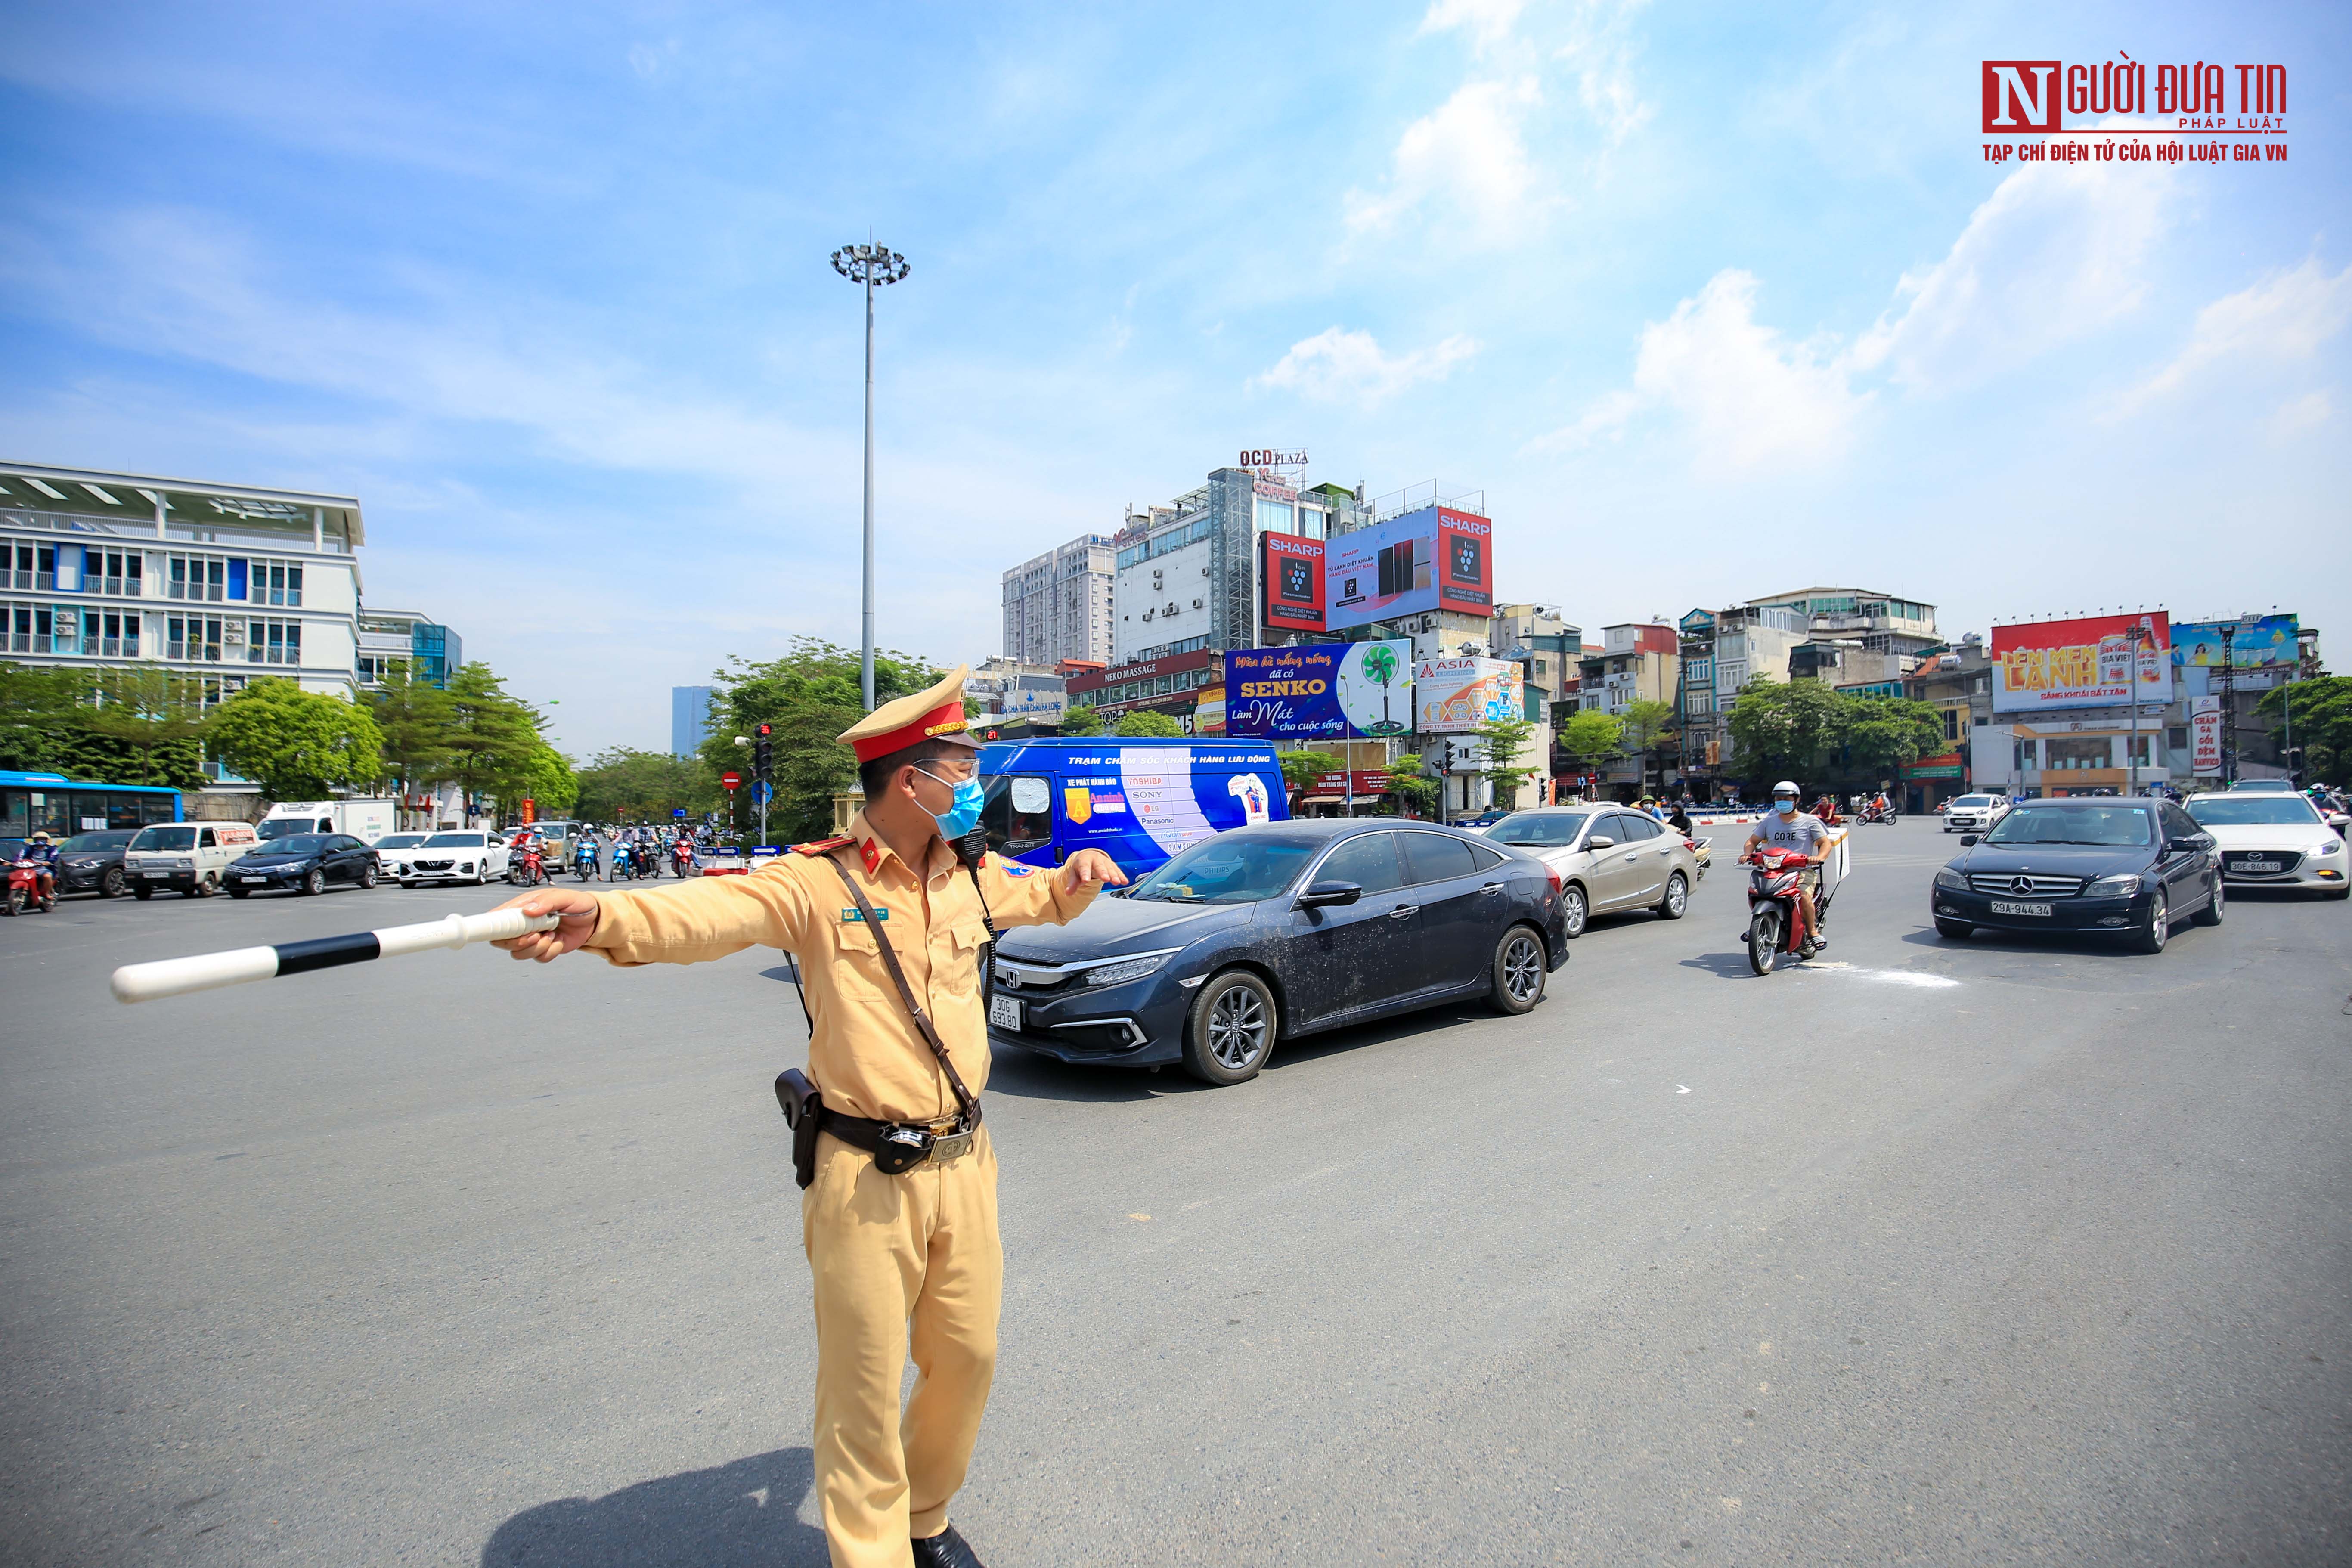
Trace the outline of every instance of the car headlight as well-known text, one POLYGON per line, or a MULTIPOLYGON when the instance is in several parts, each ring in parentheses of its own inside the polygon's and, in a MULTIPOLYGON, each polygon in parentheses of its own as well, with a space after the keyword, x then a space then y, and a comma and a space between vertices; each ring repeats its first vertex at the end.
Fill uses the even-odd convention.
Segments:
POLYGON ((1934 879, 1935 885, 1939 888, 1961 890, 1968 890, 1968 884, 1964 876, 1955 868, 1948 866, 1938 870, 1934 879))
POLYGON ((2099 879, 2090 883, 2084 890, 2084 897, 2129 897, 2137 893, 2141 887, 2141 879, 2137 873, 2115 875, 2099 879))
POLYGON ((1127 982, 1150 974, 1163 965, 1170 954, 1163 952, 1120 960, 1087 970, 1083 976, 1088 986, 1105 986, 1127 982))
POLYGON ((172 863, 174 868, 183 869, 193 869, 194 865, 193 858, 178 858, 172 863))
POLYGON ((2314 852, 2315 857, 2332 856, 2343 851, 2344 847, 2343 840, 2338 839, 2331 839, 2314 852))

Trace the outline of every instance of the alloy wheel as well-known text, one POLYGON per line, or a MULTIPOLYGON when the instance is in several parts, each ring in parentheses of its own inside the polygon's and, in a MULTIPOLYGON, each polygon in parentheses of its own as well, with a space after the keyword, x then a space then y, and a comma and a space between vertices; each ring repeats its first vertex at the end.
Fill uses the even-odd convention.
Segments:
POLYGON ((1543 974, 1542 956, 1534 939, 1522 931, 1507 945, 1504 957, 1504 975, 1506 987, 1516 1001, 1530 1005, 1540 993, 1543 974))
POLYGON ((1581 935, 1588 922, 1589 907, 1586 896, 1580 888, 1571 886, 1563 890, 1562 896, 1565 935, 1571 940, 1581 935))
POLYGON ((1234 986, 1214 998, 1208 1021, 1208 1040, 1213 1054, 1221 1066, 1238 1072, 1251 1067, 1265 1051, 1267 1033, 1266 1011, 1255 991, 1245 986, 1234 986))

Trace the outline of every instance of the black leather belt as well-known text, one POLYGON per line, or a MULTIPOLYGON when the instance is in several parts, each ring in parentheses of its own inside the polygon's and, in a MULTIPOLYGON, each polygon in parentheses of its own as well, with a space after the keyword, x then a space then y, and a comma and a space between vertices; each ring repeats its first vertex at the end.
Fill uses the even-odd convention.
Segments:
POLYGON ((894 1133, 916 1133, 929 1140, 928 1153, 915 1163, 940 1163, 955 1159, 971 1151, 979 1120, 975 1114, 971 1128, 960 1129, 960 1119, 947 1118, 929 1122, 896 1122, 855 1117, 827 1110, 820 1112, 817 1129, 866 1152, 881 1155, 885 1141, 894 1133))

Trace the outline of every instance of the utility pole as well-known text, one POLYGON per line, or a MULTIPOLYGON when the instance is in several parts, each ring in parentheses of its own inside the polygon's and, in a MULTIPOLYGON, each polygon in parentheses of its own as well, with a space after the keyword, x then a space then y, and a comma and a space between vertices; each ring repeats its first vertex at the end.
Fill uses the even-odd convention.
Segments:
MULTIPOLYGON (((832 254, 831 262, 839 274, 861 285, 865 299, 866 362, 865 405, 861 680, 864 707, 869 713, 877 706, 875 686, 874 373, 874 289, 904 279, 911 269, 903 255, 869 244, 842 247, 832 254)), ((765 800, 762 796, 763 838, 765 800)))
POLYGON ((2239 625, 2234 619, 2220 623, 2219 630, 2223 648, 2221 710, 2221 774, 2225 790, 2236 781, 2235 717, 2234 701, 2235 689, 2233 643, 2239 625))

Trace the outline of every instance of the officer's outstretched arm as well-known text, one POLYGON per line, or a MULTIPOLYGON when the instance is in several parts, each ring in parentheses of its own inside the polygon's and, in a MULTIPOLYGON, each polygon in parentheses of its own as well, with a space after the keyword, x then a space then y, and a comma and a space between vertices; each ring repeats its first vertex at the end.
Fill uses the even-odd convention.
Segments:
POLYGON ((626 966, 658 962, 687 963, 714 960, 758 944, 801 953, 814 927, 804 878, 808 862, 789 857, 751 876, 705 877, 675 886, 638 892, 551 889, 509 901, 513 905, 541 904, 561 913, 570 905, 587 904, 576 938, 572 921, 542 936, 567 939, 552 947, 523 951, 520 942, 510 944, 519 957, 551 957, 586 945, 614 964, 626 966))
POLYGON ((980 878, 993 921, 1000 927, 1066 922, 1090 905, 1105 885, 1121 884, 1129 880, 1113 861, 1100 850, 1086 849, 1077 852, 1059 869, 1036 868, 1008 860, 992 851, 987 857, 980 878))

